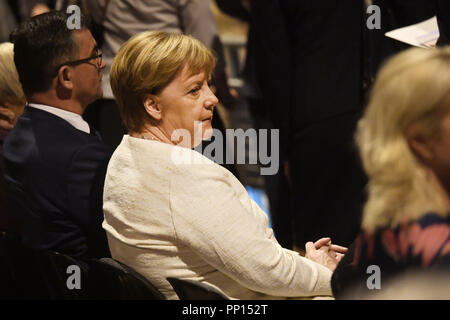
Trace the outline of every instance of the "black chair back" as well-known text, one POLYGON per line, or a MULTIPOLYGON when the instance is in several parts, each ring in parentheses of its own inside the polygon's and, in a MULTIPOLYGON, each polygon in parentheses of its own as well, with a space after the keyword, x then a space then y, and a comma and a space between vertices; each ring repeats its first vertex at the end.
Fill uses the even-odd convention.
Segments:
POLYGON ((0 299, 27 300, 64 300, 83 299, 86 295, 84 290, 69 289, 67 283, 69 278, 72 274, 67 273, 69 266, 73 266, 79 269, 72 273, 78 273, 74 276, 80 277, 80 284, 87 285, 87 274, 86 270, 70 257, 53 251, 36 250, 27 247, 23 244, 19 235, 11 233, 2 233, 0 240, 0 299))
POLYGON ((47 273, 43 268, 43 252, 28 248, 23 245, 20 238, 17 234, 5 233, 2 236, 2 246, 4 266, 6 274, 7 291, 0 289, 3 291, 2 295, 7 299, 55 299, 57 295, 51 286, 46 275, 47 273))
POLYGON ((170 277, 167 279, 181 300, 231 300, 225 294, 213 287, 204 283, 198 281, 183 279, 172 278, 170 277))
POLYGON ((69 256, 53 251, 47 251, 43 253, 43 258, 44 270, 49 273, 46 274, 49 284, 54 290, 57 299, 70 300, 83 300, 88 298, 88 271, 74 259, 69 256))
POLYGON ((91 260, 89 275, 89 293, 91 299, 104 300, 165 300, 166 298, 146 279, 131 268, 111 258, 103 258, 99 260, 95 258, 91 260))
POLYGON ((0 235, 0 299, 3 300, 13 298, 18 295, 14 288, 12 275, 8 264, 6 247, 5 238, 8 235, 4 232, 1 232, 0 235))

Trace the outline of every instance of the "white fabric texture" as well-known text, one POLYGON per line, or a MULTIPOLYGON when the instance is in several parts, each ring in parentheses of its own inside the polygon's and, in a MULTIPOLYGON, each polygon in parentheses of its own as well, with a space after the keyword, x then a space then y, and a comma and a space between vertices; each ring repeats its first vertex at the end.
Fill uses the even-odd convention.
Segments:
POLYGON ((110 160, 105 181, 104 198, 104 228, 107 234, 112 257, 130 266, 147 278, 169 299, 178 299, 166 278, 171 277, 201 281, 216 286, 233 299, 277 299, 331 295, 330 281, 332 273, 329 269, 280 246, 268 225, 268 218, 255 202, 251 200, 242 184, 227 170, 195 151, 159 142, 135 138, 126 135, 110 160), (202 164, 176 164, 179 152, 186 154, 202 164))

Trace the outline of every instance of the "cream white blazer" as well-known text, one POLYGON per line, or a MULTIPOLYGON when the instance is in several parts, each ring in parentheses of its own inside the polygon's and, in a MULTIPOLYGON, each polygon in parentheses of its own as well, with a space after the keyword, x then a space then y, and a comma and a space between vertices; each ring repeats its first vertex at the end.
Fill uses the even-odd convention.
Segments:
POLYGON ((140 139, 126 135, 110 160, 106 177, 104 193, 104 228, 107 232, 112 257, 130 266, 147 278, 169 299, 178 299, 166 278, 171 277, 201 281, 215 286, 233 299, 280 299, 331 295, 330 281, 332 273, 329 269, 280 246, 268 225, 268 217, 248 195, 244 187, 229 171, 195 151, 159 142, 140 139))

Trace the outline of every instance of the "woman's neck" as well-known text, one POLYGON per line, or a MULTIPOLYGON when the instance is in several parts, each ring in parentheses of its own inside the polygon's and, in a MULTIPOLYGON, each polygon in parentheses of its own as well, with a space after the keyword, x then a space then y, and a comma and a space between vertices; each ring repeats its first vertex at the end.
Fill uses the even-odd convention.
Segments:
POLYGON ((164 133, 166 132, 160 128, 156 126, 146 126, 138 132, 133 132, 129 134, 134 137, 148 140, 157 141, 169 144, 176 145, 176 143, 172 141, 171 140, 168 134, 164 133))

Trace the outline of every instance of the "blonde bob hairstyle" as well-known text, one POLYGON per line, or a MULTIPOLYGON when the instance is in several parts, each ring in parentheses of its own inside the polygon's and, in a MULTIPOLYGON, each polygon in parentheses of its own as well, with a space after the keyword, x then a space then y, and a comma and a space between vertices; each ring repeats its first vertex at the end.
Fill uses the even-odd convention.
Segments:
POLYGON ((413 124, 427 137, 439 134, 442 118, 450 109, 450 47, 436 49, 409 49, 391 58, 380 71, 371 93, 370 102, 357 128, 356 139, 365 170, 369 178, 368 191, 368 201, 364 207, 362 227, 371 232, 383 227, 395 227, 403 222, 416 220, 426 213, 434 212, 445 217, 448 210, 445 199, 425 169, 424 165, 410 148, 404 132, 413 124))
POLYGON ((189 68, 191 73, 196 74, 203 71, 210 76, 216 64, 216 59, 213 53, 199 41, 188 35, 175 34, 158 31, 151 31, 139 34, 128 40, 120 49, 111 66, 110 81, 113 93, 118 103, 124 124, 132 132, 140 132, 146 122, 153 119, 146 113, 143 103, 146 94, 158 94, 179 74, 186 64, 189 68))
POLYGON ((14 45, 8 42, 0 44, 0 102, 7 102, 16 106, 24 106, 26 103, 26 99, 22 88, 14 61, 14 50, 13 52, 14 45))

